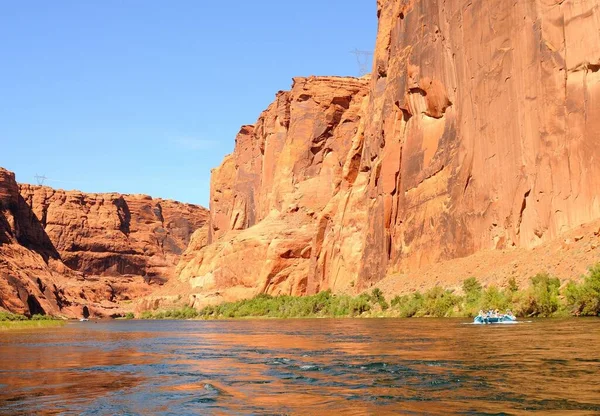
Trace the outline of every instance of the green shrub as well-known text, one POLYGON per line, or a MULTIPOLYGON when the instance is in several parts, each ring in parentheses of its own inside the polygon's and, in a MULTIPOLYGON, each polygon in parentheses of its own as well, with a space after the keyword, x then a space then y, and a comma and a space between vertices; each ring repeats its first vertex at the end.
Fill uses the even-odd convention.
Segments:
POLYGON ((491 285, 483 292, 482 301, 481 299, 483 309, 486 310, 495 309, 504 310, 508 307, 508 303, 507 299, 505 295, 497 286, 491 285))
POLYGON ((362 294, 357 297, 353 299, 350 304, 350 316, 356 316, 368 311, 371 309, 371 303, 370 305, 371 297, 367 294, 362 294))
POLYGON ((350 311, 352 298, 347 295, 337 295, 332 297, 332 301, 330 307, 330 315, 335 317, 350 316, 350 311))
POLYGON ((40 321, 46 321, 53 320, 57 320, 57 318, 53 316, 49 315, 46 315, 36 314, 31 317, 31 320, 40 321))
POLYGON ((382 289, 376 288, 373 289, 371 295, 371 300, 374 302, 378 302, 382 299, 384 299, 384 296, 381 290, 382 289))
MULTIPOLYGON (((195 318, 199 316, 199 312, 195 309, 189 306, 185 306, 180 309, 173 309, 151 312, 153 311, 145 311, 140 314, 140 319, 191 319, 195 318)), ((133 319, 134 317, 133 313, 128 313, 126 316, 127 319, 133 319)))
POLYGON ((371 295, 371 302, 373 303, 377 303, 381 307, 382 311, 386 311, 389 307, 389 305, 386 300, 384 296, 382 291, 378 288, 374 288, 371 295))
POLYGON ((462 314, 466 316, 475 316, 481 308, 483 290, 482 286, 475 277, 471 277, 464 280, 462 286, 463 291, 465 295, 463 301, 459 303, 459 308, 462 314))
POLYGON ((397 296, 392 299, 392 303, 393 309, 397 310, 400 317, 407 318, 415 316, 423 309, 424 299, 423 295, 417 291, 411 295, 397 296))
POLYGON ((328 290, 309 296, 293 296, 285 295, 275 296, 260 294, 254 298, 208 306, 199 311, 189 307, 155 312, 147 311, 141 314, 141 319, 189 319, 199 317, 205 319, 253 317, 299 318, 300 317, 346 317, 363 315, 375 309, 390 315, 403 317, 424 316, 442 317, 451 316, 473 316, 481 309, 501 309, 510 308, 520 316, 552 316, 568 309, 575 315, 596 315, 600 313, 600 264, 592 268, 581 284, 569 283, 563 291, 563 299, 559 295, 560 281, 543 273, 537 275, 531 278, 531 286, 524 290, 519 290, 516 279, 510 277, 504 290, 492 285, 484 289, 474 276, 464 280, 462 286, 464 297, 439 287, 435 287, 422 294, 418 292, 409 295, 395 296, 389 304, 380 288, 375 288, 369 293, 363 293, 357 296, 334 294, 328 290))
POLYGON ((25 315, 16 314, 4 311, 0 311, 0 321, 23 321, 28 319, 25 315))
POLYGON ((143 311, 140 316, 140 319, 153 319, 153 315, 152 311, 146 310, 147 311, 143 311))
POLYGON ((124 318, 130 320, 135 318, 134 313, 132 312, 128 312, 125 316, 124 318))
POLYGON ((477 305, 480 303, 483 290, 482 286, 475 277, 471 277, 465 280, 464 280, 462 285, 463 291, 465 295, 465 302, 469 305, 477 305))
POLYGON ((600 316, 600 263, 591 268, 588 274, 584 278, 583 282, 579 284, 570 281, 565 288, 564 293, 566 301, 566 307, 570 313, 579 316, 600 316))
POLYGON ((560 306, 559 297, 560 279, 549 276, 547 273, 539 273, 531 278, 531 285, 523 295, 519 305, 517 309, 520 315, 529 316, 549 317, 558 311, 560 306))
POLYGON ((453 309, 460 302, 461 298, 450 291, 437 286, 430 289, 425 293, 422 311, 422 316, 441 317, 447 317, 452 315, 453 309))

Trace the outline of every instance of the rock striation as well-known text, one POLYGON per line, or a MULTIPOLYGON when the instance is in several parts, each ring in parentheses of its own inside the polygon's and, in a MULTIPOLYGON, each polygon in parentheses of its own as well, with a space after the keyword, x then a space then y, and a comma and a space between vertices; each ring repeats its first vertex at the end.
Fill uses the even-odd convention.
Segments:
POLYGON ((488 250, 532 249, 600 216, 600 136, 600 39, 598 2, 582 0, 519 2, 456 0, 378 0, 379 25, 371 79, 316 77, 295 79, 291 91, 278 93, 275 102, 262 114, 255 125, 241 127, 234 150, 212 174, 208 246, 190 247, 176 271, 193 288, 196 305, 214 299, 244 297, 263 292, 301 294, 323 290, 352 291, 368 288, 389 274, 405 275, 438 262, 465 257, 488 250))
MULTIPOLYGON (((438 261, 466 256, 485 249, 532 248, 600 215, 599 180, 600 166, 593 162, 600 156, 598 107, 592 104, 600 99, 598 10, 595 1, 558 1, 518 2, 513 6, 501 1, 389 1, 378 1, 379 28, 361 166, 367 189, 362 205, 365 209, 360 275, 375 281, 391 271, 413 270, 438 261)), ((335 220, 336 225, 344 229, 344 222, 335 220)), ((331 275, 322 277, 331 282, 331 275)))
POLYGON ((61 263, 59 255, 40 224, 31 211, 19 193, 19 188, 13 173, 0 168, 0 307, 9 311, 32 314, 39 313, 55 313, 69 302, 64 298, 64 292, 55 284, 54 275, 64 274, 72 278, 76 277, 61 263))
POLYGON ((21 184, 20 195, 36 217, 64 263, 70 268, 88 275, 136 275, 159 279, 169 279, 180 255, 186 248, 193 232, 203 227, 208 218, 208 212, 201 206, 154 198, 146 195, 121 195, 116 193, 98 194, 58 190, 47 187, 21 184))
POLYGON ((340 190, 347 157, 354 144, 353 139, 361 119, 359 114, 368 92, 368 79, 332 77, 295 78, 291 91, 278 92, 275 102, 263 112, 255 125, 242 127, 236 138, 235 150, 212 172, 211 189, 211 204, 208 247, 191 245, 179 264, 177 272, 182 280, 189 281, 197 291, 217 291, 234 298, 250 296, 257 291, 272 293, 305 293, 311 260, 313 239, 317 229, 317 218, 332 197, 340 190))
POLYGON ((46 313, 74 317, 82 315, 83 307, 96 316, 120 315, 124 310, 122 302, 152 293, 157 283, 161 284, 172 276, 175 265, 194 232, 206 235, 208 212, 202 207, 157 199, 142 195, 87 194, 76 191, 55 190, 47 187, 17 184, 13 173, 0 168, 0 308, 24 314, 46 313))

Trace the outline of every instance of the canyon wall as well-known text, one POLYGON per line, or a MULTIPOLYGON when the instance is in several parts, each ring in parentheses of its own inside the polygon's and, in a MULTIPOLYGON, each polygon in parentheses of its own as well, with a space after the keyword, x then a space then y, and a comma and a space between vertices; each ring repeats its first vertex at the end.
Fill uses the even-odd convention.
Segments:
POLYGON ((202 207, 157 199, 142 195, 94 194, 57 190, 48 187, 16 184, 14 173, 0 168, 0 308, 15 312, 28 314, 43 313, 75 317, 82 315, 84 305, 91 314, 98 316, 118 315, 123 313, 123 302, 147 295, 171 277, 180 255, 187 246, 193 233, 206 235, 208 212, 202 207))
POLYGON ((600 18, 596 0, 536 0, 510 3, 500 0, 378 0, 379 25, 371 79, 317 77, 295 79, 291 92, 281 92, 254 126, 244 126, 237 137, 235 150, 212 175, 209 245, 191 247, 178 266, 178 275, 200 294, 197 305, 214 296, 237 298, 262 292, 304 294, 330 288, 336 291, 354 291, 369 287, 387 275, 414 270, 439 262, 489 250, 531 249, 600 216, 600 145, 600 18))
POLYGON ((23 184, 19 186, 21 196, 36 217, 64 263, 70 268, 88 275, 124 275, 128 274, 167 279, 171 276, 179 257, 188 245, 192 233, 205 225, 208 219, 208 212, 203 207, 150 197, 146 195, 122 195, 115 193, 97 194, 58 190, 48 187, 23 184))
MULTIPOLYGON (((368 187, 363 206, 368 208, 359 276, 375 281, 391 270, 410 270, 445 259, 461 257, 483 250, 516 247, 532 248, 600 215, 600 167, 595 161, 599 158, 600 110, 600 46, 597 1, 525 1, 509 4, 503 1, 395 1, 378 1, 379 31, 375 52, 371 90, 360 170, 368 187)), ((332 222, 340 228, 346 226, 341 218, 332 222)), ((331 281, 331 274, 315 279, 331 281)))
POLYGON ((33 314, 38 313, 47 313, 58 314, 62 308, 71 306, 56 277, 60 275, 76 280, 77 276, 60 261, 60 256, 37 219, 19 193, 19 188, 13 173, 0 168, 0 307, 12 312, 33 314))
POLYGON ((276 101, 260 116, 255 126, 243 126, 237 137, 234 152, 225 158, 221 166, 212 171, 209 246, 191 245, 178 266, 178 274, 182 280, 190 282, 194 290, 202 292, 217 292, 229 298, 252 296, 257 291, 272 293, 305 293, 318 217, 333 195, 340 191, 347 156, 354 144, 353 137, 361 120, 360 113, 368 92, 368 79, 328 77, 295 78, 291 91, 277 93, 276 101))

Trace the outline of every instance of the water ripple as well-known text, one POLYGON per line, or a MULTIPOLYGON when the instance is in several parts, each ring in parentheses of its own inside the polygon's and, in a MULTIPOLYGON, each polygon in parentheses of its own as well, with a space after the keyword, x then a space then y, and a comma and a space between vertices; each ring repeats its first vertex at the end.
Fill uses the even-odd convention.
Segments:
POLYGON ((342 320, 236 321, 104 322, 94 325, 72 324, 60 331, 35 331, 3 334, 0 344, 1 365, 0 370, 0 414, 168 415, 173 414, 281 414, 342 412, 346 415, 398 413, 409 414, 518 414, 531 411, 560 414, 569 413, 587 414, 600 412, 600 391, 596 379, 600 371, 600 320, 545 320, 498 330, 463 325, 457 320, 359 320, 342 320))

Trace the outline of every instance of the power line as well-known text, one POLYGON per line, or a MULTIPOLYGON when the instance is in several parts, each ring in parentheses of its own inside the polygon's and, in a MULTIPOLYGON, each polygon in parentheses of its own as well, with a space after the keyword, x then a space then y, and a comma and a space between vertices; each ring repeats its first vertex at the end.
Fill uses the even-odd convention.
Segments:
POLYGON ((357 48, 349 53, 355 54, 359 70, 359 76, 363 76, 370 72, 369 70, 371 65, 371 57, 373 56, 373 52, 369 51, 359 50, 357 48))
POLYGON ((42 185, 44 184, 44 181, 48 178, 44 175, 38 175, 36 172, 35 178, 37 182, 37 184, 41 186, 42 185))

